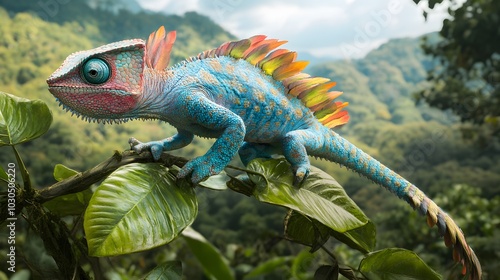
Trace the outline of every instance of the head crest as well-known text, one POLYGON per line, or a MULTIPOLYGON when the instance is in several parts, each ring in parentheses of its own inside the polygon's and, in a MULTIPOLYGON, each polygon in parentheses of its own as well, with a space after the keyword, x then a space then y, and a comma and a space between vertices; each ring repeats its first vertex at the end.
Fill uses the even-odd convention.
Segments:
POLYGON ((162 70, 168 67, 171 51, 176 38, 176 32, 172 31, 168 33, 166 33, 165 29, 162 25, 158 30, 150 34, 146 44, 146 64, 149 68, 158 70, 162 70))

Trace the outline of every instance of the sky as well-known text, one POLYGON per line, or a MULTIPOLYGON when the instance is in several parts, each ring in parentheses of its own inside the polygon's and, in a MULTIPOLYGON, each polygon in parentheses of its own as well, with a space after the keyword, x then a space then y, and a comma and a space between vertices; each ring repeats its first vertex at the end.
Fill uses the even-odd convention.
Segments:
POLYGON ((442 26, 442 22, 446 15, 443 8, 437 11, 431 11, 426 22, 422 14, 422 8, 415 5, 412 0, 316 0, 256 0, 252 1, 236 0, 214 0, 210 1, 196 0, 137 0, 145 9, 181 15, 188 11, 194 11, 207 16, 234 35, 239 38, 245 38, 260 34, 266 35, 270 38, 275 38, 288 41, 286 47, 299 53, 306 53, 319 57, 338 59, 349 59, 363 57, 366 53, 393 38, 413 37, 440 30, 442 26))

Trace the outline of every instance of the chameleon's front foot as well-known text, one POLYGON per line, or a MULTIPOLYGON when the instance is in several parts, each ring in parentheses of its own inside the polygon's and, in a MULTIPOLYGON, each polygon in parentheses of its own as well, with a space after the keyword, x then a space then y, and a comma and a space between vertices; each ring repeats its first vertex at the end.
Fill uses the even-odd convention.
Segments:
POLYGON ((221 172, 224 168, 225 164, 216 162, 218 161, 212 160, 206 156, 201 156, 191 160, 185 164, 179 172, 177 176, 179 178, 184 178, 191 174, 191 181, 196 184, 202 181, 210 176, 215 175, 221 172))
POLYGON ((129 143, 131 147, 135 152, 139 154, 145 151, 150 151, 155 161, 159 160, 160 157, 163 151, 163 142, 161 141, 154 141, 143 143, 132 137, 132 138, 129 139, 129 143))
POLYGON ((301 166, 297 168, 294 168, 294 177, 293 186, 296 187, 300 187, 301 185, 306 179, 309 174, 309 168, 307 167, 301 166))

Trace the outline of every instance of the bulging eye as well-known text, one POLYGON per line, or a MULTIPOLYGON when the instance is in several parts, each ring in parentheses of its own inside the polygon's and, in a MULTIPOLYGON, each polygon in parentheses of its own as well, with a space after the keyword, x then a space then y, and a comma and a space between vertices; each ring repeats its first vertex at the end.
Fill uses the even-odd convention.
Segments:
POLYGON ((91 58, 84 63, 83 68, 83 76, 85 80, 89 83, 94 84, 101 84, 105 82, 110 78, 111 72, 109 65, 103 60, 99 58, 91 58))

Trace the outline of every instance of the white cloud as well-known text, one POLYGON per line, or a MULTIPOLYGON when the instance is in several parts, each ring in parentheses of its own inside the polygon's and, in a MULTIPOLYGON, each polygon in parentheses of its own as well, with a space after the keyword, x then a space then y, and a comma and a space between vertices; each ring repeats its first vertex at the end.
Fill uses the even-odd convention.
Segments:
POLYGON ((171 0, 138 0, 139 3, 143 8, 155 11, 160 11, 169 14, 183 14, 189 11, 200 11, 200 5, 199 0, 185 0, 181 1, 171 0))
POLYGON ((194 11, 208 16, 224 28, 238 37, 243 38, 258 34, 264 34, 270 37, 289 41, 286 47, 297 51, 335 58, 346 58, 345 46, 354 46, 356 51, 351 52, 350 57, 359 57, 391 38, 406 37, 414 37, 430 32, 439 30, 446 13, 441 12, 430 14, 427 23, 423 18, 421 9, 410 0, 383 0, 378 1, 338 0, 331 1, 315 0, 306 1, 296 0, 256 0, 252 1, 234 0, 216 0, 212 1, 190 0, 177 1, 173 0, 139 0, 140 4, 148 9, 181 15, 187 11, 194 11))

